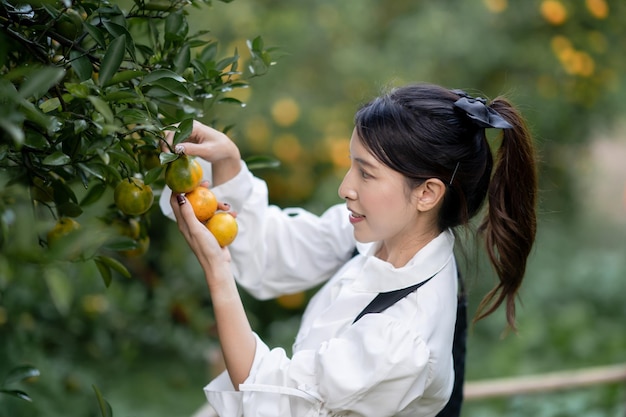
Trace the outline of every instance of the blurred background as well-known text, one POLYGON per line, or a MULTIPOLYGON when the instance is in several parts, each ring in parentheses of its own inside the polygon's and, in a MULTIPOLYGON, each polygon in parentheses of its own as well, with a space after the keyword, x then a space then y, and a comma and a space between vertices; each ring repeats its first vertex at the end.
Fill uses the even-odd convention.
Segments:
MULTIPOLYGON (((272 202, 281 206, 303 206, 317 213, 339 200, 336 190, 349 163, 347 151, 355 109, 385 89, 410 82, 432 82, 489 98, 505 93, 523 111, 535 136, 541 162, 538 240, 530 260, 520 299, 517 334, 504 334, 504 315, 501 311, 471 327, 468 343, 467 381, 520 376, 626 363, 626 302, 626 99, 626 4, 621 0, 452 0, 426 1, 237 0, 189 10, 190 30, 206 30, 221 41, 222 54, 237 49, 245 63, 248 39, 261 35, 267 47, 274 47, 275 65, 248 88, 231 92, 246 105, 221 104, 203 119, 222 127, 233 125, 230 134, 245 155, 269 155, 281 160, 280 168, 259 170, 255 173, 268 181, 272 202)), ((17 365, 34 364, 41 370, 41 376, 23 384, 34 401, 30 404, 11 397, 0 397, 0 416, 39 416, 98 415, 92 385, 96 384, 118 416, 189 417, 205 402, 202 388, 220 368, 209 297, 197 262, 187 249, 175 226, 154 207, 151 213, 150 248, 143 256, 124 260, 134 277, 117 279, 106 289, 93 265, 75 265, 62 272, 73 277, 71 315, 59 314, 47 285, 59 272, 52 265, 43 277, 26 265, 18 273, 25 286, 0 299, 0 372, 17 365)), ((624 416, 626 412, 626 387, 623 381, 583 388, 465 402, 463 416, 624 416)), ((243 293, 253 327, 271 345, 289 349, 309 292, 260 303, 243 293)), ((479 253, 469 257, 468 280, 471 313, 495 278, 479 253)), ((0 285, 11 265, 0 263, 0 285)))

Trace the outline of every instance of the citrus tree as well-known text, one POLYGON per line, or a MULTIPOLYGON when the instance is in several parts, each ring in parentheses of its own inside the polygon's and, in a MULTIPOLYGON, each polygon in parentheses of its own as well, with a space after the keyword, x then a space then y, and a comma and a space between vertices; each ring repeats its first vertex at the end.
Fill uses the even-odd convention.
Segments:
MULTIPOLYGON (((144 254, 149 245, 150 213, 164 183, 164 169, 176 156, 163 150, 165 133, 173 130, 175 143, 189 137, 193 119, 201 119, 227 132, 229 126, 221 126, 215 111, 217 106, 244 104, 231 92, 250 86, 250 80, 265 73, 271 64, 270 49, 265 48, 260 37, 249 40, 247 51, 227 50, 207 31, 191 32, 188 20, 189 12, 211 7, 211 0, 138 0, 134 2, 50 0, 23 2, 19 0, 0 0, 0 215, 0 329, 5 340, 18 340, 11 321, 17 316, 10 307, 24 301, 7 297, 9 291, 25 284, 24 276, 40 277, 59 312, 67 314, 73 301, 72 282, 66 266, 91 264, 91 270, 99 272, 107 287, 116 276, 130 276, 125 258, 144 254)), ((36 298, 43 290, 31 287, 23 289, 36 298)))
POLYGON ((145 213, 152 207, 154 193, 162 186, 163 164, 170 161, 167 155, 159 159, 165 131, 174 129, 176 142, 190 135, 192 118, 211 118, 212 107, 224 103, 242 104, 228 93, 234 89, 247 88, 249 79, 265 72, 271 63, 260 37, 248 42, 250 62, 245 73, 240 70, 241 57, 237 50, 221 58, 218 43, 207 31, 190 33, 186 17, 188 9, 210 1, 138 0, 126 10, 109 1, 47 1, 23 3, 3 0, 0 7, 1 41, 3 51, 0 55, 0 99, 3 111, 0 115, 0 174, 3 185, 1 212, 1 241, 3 257, 17 257, 27 262, 46 263, 54 259, 95 261, 105 281, 110 279, 112 270, 125 274, 125 268, 113 258, 101 254, 101 249, 130 250, 137 248, 147 226, 145 213), (32 216, 35 239, 24 239, 16 246, 11 227, 20 215, 32 216), (35 211, 28 214, 15 211, 15 203, 26 197, 35 211), (83 229, 81 222, 89 222, 91 229, 71 239, 72 231, 83 229))

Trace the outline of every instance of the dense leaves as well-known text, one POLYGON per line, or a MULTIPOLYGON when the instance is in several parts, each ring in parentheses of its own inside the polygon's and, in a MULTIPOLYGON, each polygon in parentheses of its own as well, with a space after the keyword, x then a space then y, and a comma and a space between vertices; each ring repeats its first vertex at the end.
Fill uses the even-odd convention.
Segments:
MULTIPOLYGON (((240 57, 238 52, 222 57, 218 50, 218 42, 205 31, 191 33, 187 21, 190 6, 199 8, 202 3, 170 0, 138 1, 126 11, 114 2, 70 1, 45 1, 26 4, 3 0, 0 9, 4 53, 0 62, 0 94, 3 112, 0 116, 0 174, 4 184, 30 187, 37 222, 66 217, 78 218, 92 205, 108 206, 97 214, 106 222, 126 214, 116 211, 107 193, 125 178, 138 177, 159 189, 163 165, 147 165, 147 159, 161 151, 165 130, 177 130, 175 142, 188 137, 191 118, 209 118, 213 107, 225 103, 244 104, 227 94, 234 89, 248 88, 248 79, 266 71, 272 62, 260 38, 250 41, 250 72, 243 74, 238 67, 240 57), (182 121, 178 130, 174 125, 182 121)), ((82 259, 93 258, 106 282, 109 278, 112 263, 93 248, 92 253, 81 253, 82 259)), ((2 226, 7 238, 14 208, 8 203, 3 209, 2 226)), ((10 245, 4 245, 4 249, 11 251, 10 245)))

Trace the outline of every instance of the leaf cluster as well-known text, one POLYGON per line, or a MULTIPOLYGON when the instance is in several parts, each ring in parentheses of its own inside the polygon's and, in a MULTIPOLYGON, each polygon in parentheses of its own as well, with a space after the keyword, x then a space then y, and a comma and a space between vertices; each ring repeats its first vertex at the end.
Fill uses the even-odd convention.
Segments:
MULTIPOLYGON (((233 89, 248 88, 250 79, 265 73, 273 62, 260 37, 251 41, 245 58, 237 50, 224 54, 208 30, 191 33, 187 19, 191 9, 211 6, 210 0, 137 0, 126 10, 109 0, 99 1, 43 0, 27 3, 11 0, 0 0, 0 174, 6 188, 15 185, 29 189, 37 221, 67 217, 78 218, 90 210, 105 224, 127 217, 113 206, 110 192, 123 178, 138 177, 158 191, 162 186, 163 165, 158 163, 158 153, 169 146, 163 139, 168 130, 176 131, 175 141, 185 139, 178 126, 187 126, 192 119, 204 118, 214 124, 219 123, 213 116, 213 107, 224 104, 244 105, 229 94, 233 89)), ((3 235, 0 245, 10 240, 11 220, 17 215, 8 195, 4 195, 0 206, 3 235)), ((127 274, 122 266, 96 251, 89 255, 108 282, 111 270, 127 274)), ((113 242, 114 250, 128 250, 137 246, 136 238, 125 243, 113 242)), ((142 237, 146 234, 147 217, 142 215, 142 237)), ((45 247, 45 238, 38 241, 45 247)))

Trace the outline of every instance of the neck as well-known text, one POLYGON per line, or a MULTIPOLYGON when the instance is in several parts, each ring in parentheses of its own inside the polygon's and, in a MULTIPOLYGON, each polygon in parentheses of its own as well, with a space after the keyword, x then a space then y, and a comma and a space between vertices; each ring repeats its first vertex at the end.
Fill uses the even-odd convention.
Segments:
POLYGON ((387 262, 391 263, 394 267, 399 268, 405 266, 415 255, 419 251, 440 234, 439 230, 435 228, 410 236, 412 237, 398 241, 383 241, 380 247, 376 253, 376 257, 387 262))

